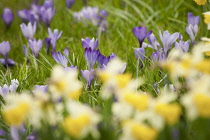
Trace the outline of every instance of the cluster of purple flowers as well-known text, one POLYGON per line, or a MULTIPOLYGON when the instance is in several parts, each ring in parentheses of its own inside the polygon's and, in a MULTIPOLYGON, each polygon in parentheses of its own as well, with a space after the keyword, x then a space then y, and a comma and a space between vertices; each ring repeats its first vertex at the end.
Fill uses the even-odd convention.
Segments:
POLYGON ((159 31, 159 36, 161 43, 158 42, 157 38, 152 32, 152 31, 147 32, 147 28, 145 27, 134 27, 133 30, 134 35, 135 35, 139 42, 140 46, 139 48, 134 48, 134 53, 137 59, 144 61, 145 59, 145 48, 149 47, 155 50, 154 51, 152 54, 151 58, 156 61, 166 60, 168 53, 172 48, 173 46, 177 49, 182 53, 183 52, 187 52, 189 51, 190 43, 191 41, 192 45, 195 43, 195 38, 198 32, 198 26, 200 19, 200 17, 198 16, 193 16, 192 12, 191 14, 190 12, 188 15, 188 26, 186 27, 186 31, 188 35, 189 35, 191 40, 183 41, 183 38, 181 34, 177 32, 172 34, 170 34, 167 30, 162 33, 163 32, 159 31), (143 42, 146 38, 148 41, 148 43, 143 42))
POLYGON ((73 15, 75 19, 75 20, 80 21, 84 23, 86 23, 88 21, 92 23, 93 25, 101 27, 102 31, 105 31, 108 26, 108 24, 106 20, 106 19, 108 15, 107 11, 103 10, 99 11, 99 8, 97 7, 91 7, 87 6, 89 7, 85 7, 81 9, 82 10, 78 12, 74 12, 73 15))
POLYGON ((18 11, 18 16, 25 22, 30 22, 32 23, 40 21, 44 22, 47 26, 50 26, 50 23, 55 13, 56 9, 55 9, 53 0, 45 0, 44 4, 43 5, 39 5, 34 3, 33 5, 32 3, 30 9, 25 9, 18 11))

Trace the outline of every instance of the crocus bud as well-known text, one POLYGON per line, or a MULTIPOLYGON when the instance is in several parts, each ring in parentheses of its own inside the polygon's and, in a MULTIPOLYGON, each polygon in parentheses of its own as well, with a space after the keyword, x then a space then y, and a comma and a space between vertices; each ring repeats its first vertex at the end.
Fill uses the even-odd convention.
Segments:
POLYGON ((66 6, 69 8, 73 7, 72 6, 75 2, 75 0, 66 0, 66 6))
POLYGON ((11 27, 10 26, 13 21, 14 17, 12 12, 11 9, 7 8, 6 7, 3 11, 2 17, 3 21, 7 27, 11 27))
POLYGON ((7 59, 8 54, 10 50, 10 43, 6 41, 2 41, 4 42, 0 43, 0 54, 5 58, 3 59, 7 59))

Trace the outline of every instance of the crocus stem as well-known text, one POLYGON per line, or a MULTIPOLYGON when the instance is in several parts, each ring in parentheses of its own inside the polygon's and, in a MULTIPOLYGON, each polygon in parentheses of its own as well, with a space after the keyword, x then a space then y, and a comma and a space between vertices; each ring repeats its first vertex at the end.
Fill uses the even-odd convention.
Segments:
POLYGON ((35 56, 33 60, 34 60, 34 63, 35 69, 38 69, 38 66, 35 56))

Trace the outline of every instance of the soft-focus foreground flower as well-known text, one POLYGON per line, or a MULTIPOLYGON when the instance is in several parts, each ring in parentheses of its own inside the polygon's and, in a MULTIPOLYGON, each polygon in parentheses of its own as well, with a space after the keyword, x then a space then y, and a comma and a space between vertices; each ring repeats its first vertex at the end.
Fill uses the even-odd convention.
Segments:
POLYGON ((32 102, 33 102, 31 97, 29 96, 31 95, 23 94, 19 95, 15 94, 10 94, 4 98, 6 103, 3 107, 3 112, 2 110, 4 120, 5 120, 8 125, 13 126, 18 126, 22 124, 25 120, 29 114, 31 110, 32 102))
POLYGON ((34 56, 37 58, 40 51, 42 47, 42 40, 38 39, 40 40, 29 40, 29 46, 34 56))
POLYGON ((51 84, 49 85, 49 89, 52 93, 53 91, 53 96, 56 98, 64 97, 68 97, 70 99, 78 99, 82 91, 82 83, 78 80, 77 75, 78 77, 78 73, 76 69, 70 69, 67 71, 61 67, 59 66, 57 66, 53 69, 51 79, 51 84))
POLYGON ((127 122, 126 120, 124 124, 123 122, 123 132, 120 138, 120 140, 129 140, 127 139, 132 140, 155 140, 157 138, 158 134, 158 130, 155 129, 148 125, 144 123, 140 123, 135 121, 129 120, 127 122))
POLYGON ((65 118, 63 122, 63 126, 66 133, 74 138, 85 138, 86 136, 90 134, 95 138, 99 138, 99 133, 97 129, 97 124, 98 124, 100 120, 100 116, 96 113, 89 107, 81 104, 82 103, 72 101, 67 104, 67 109, 70 115, 65 118))
POLYGON ((4 8, 2 16, 3 21, 7 27, 10 27, 11 23, 12 24, 14 17, 14 16, 11 9, 7 8, 4 8))
POLYGON ((209 31, 210 29, 210 12, 206 12, 202 14, 204 14, 204 21, 206 25, 207 23, 207 27, 209 31))
POLYGON ((205 5, 207 1, 208 0, 193 0, 199 5, 205 5))
POLYGON ((33 24, 33 26, 31 22, 29 22, 27 26, 25 23, 23 23, 20 25, 21 29, 22 32, 25 37, 25 38, 29 39, 33 39, 34 35, 36 31, 36 23, 33 24))
POLYGON ((0 43, 0 53, 3 57, 3 59, 0 59, 0 63, 4 65, 5 66, 14 66, 15 64, 15 63, 12 59, 8 59, 8 54, 10 50, 10 43, 7 41, 2 41, 4 42, 0 43))

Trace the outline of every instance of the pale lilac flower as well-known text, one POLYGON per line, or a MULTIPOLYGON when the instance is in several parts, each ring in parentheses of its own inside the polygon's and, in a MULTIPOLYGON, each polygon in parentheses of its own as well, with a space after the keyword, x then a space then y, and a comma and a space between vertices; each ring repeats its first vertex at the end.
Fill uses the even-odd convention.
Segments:
POLYGON ((134 53, 137 60, 140 60, 140 64, 142 60, 143 62, 145 58, 145 49, 143 48, 134 48, 134 53))
POLYGON ((83 70, 85 71, 81 70, 81 73, 83 77, 86 81, 88 84, 89 89, 91 85, 94 78, 95 73, 94 69, 89 69, 91 70, 83 70))
MULTIPOLYGON (((48 30, 48 34, 49 36, 47 40, 48 42, 50 39, 50 43, 52 46, 53 51, 56 51, 56 44, 57 40, 61 37, 62 33, 62 31, 59 33, 58 29, 54 29, 54 31, 53 33, 49 27, 48 30)), ((47 45, 49 45, 48 43, 47 45)))
POLYGON ((9 51, 10 51, 10 43, 7 41, 2 41, 4 42, 0 43, 0 54, 5 58, 3 59, 7 59, 9 51))
POLYGON ((92 50, 96 50, 98 46, 98 39, 94 39, 93 37, 90 41, 90 38, 86 37, 85 39, 82 39, 82 44, 83 48, 91 48, 92 50))
POLYGON ((66 68, 67 66, 68 68, 68 61, 66 57, 67 56, 62 55, 61 52, 56 52, 52 51, 52 56, 55 61, 59 64, 66 68))
POLYGON ((0 94, 3 98, 4 97, 9 93, 9 86, 5 84, 1 87, 0 85, 0 94))
POLYGON ((66 0, 66 6, 69 8, 73 7, 72 6, 75 2, 75 0, 66 0))
POLYGON ((195 40, 195 38, 198 32, 198 25, 200 21, 200 17, 199 16, 195 16, 191 13, 188 13, 188 26, 186 27, 186 31, 190 38, 193 43, 195 40))
POLYGON ((86 48, 84 53, 86 61, 87 61, 89 70, 93 68, 96 61, 100 53, 99 50, 93 50, 90 48, 86 48))
POLYGON ((163 47, 163 51, 166 53, 171 49, 172 45, 179 37, 180 33, 176 33, 178 32, 171 34, 166 30, 165 32, 164 30, 163 35, 160 30, 159 32, 160 39, 161 41, 163 46, 161 47, 163 47))
POLYGON ((35 85, 34 87, 34 91, 37 91, 48 92, 48 85, 35 85))
POLYGON ((156 50, 159 50, 160 49, 160 45, 158 41, 157 40, 156 36, 155 36, 153 33, 149 35, 148 38, 147 38, 150 45, 147 46, 150 47, 156 50))
POLYGON ((44 9, 46 8, 42 8, 41 13, 42 13, 41 16, 42 21, 49 27, 52 19, 53 18, 56 11, 56 9, 51 7, 52 8, 44 9))
POLYGON ((12 93, 15 93, 19 85, 19 81, 17 79, 13 79, 12 81, 11 79, 11 83, 9 87, 9 91, 12 93))
POLYGON ((17 79, 13 79, 12 81, 11 79, 11 84, 9 86, 5 84, 1 87, 0 85, 0 94, 3 98, 4 97, 8 94, 11 93, 15 93, 19 85, 19 81, 17 79))
POLYGON ((34 56, 37 58, 41 48, 42 48, 42 40, 37 40, 39 41, 35 40, 29 40, 29 46, 34 56))
POLYGON ((98 26, 102 29, 103 32, 108 26, 108 22, 107 24, 106 18, 108 15, 106 11, 104 10, 99 11, 98 7, 91 7, 87 6, 89 7, 85 7, 78 12, 74 12, 73 15, 75 20, 82 22, 85 24, 87 24, 87 21, 91 22, 93 25, 98 26))
POLYGON ((140 27, 142 26, 138 27, 134 27, 133 29, 133 32, 135 36, 139 41, 140 46, 141 48, 144 40, 144 39, 148 37, 152 32, 152 31, 147 32, 147 28, 145 27, 140 27))
POLYGON ((180 42, 175 42, 175 44, 174 44, 176 49, 177 49, 181 52, 188 52, 190 43, 189 41, 183 42, 185 41, 178 41, 180 42))
POLYGON ((10 26, 13 21, 14 17, 12 12, 11 9, 7 8, 6 7, 3 11, 2 17, 3 21, 6 25, 7 27, 11 27, 10 26))
POLYGON ((34 35, 36 31, 36 23, 33 24, 33 26, 31 22, 29 22, 27 26, 25 25, 27 24, 23 23, 20 25, 21 29, 22 32, 24 36, 28 39, 33 39, 34 35))

